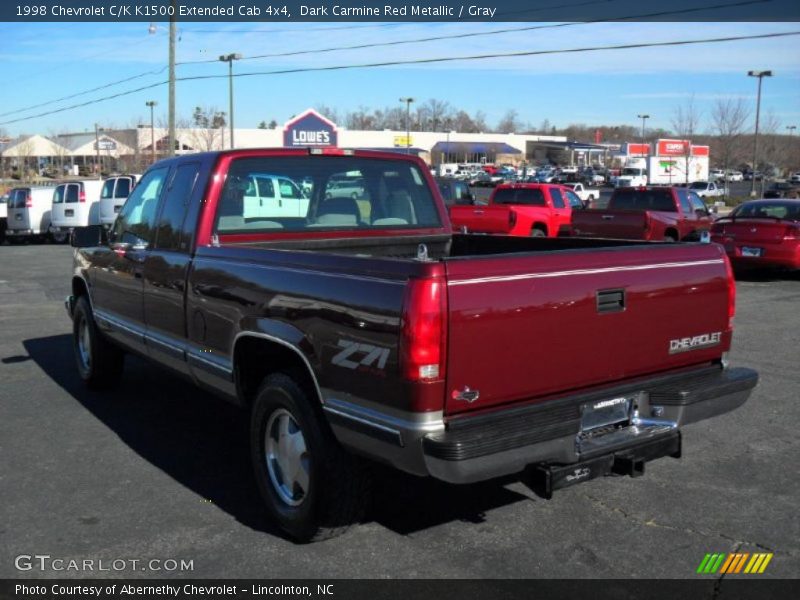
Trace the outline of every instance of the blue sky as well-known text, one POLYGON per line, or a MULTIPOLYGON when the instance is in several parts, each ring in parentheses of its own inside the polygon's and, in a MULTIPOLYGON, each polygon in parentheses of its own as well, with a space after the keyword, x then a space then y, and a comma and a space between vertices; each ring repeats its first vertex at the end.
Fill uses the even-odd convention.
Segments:
MULTIPOLYGON (((764 81, 761 114, 773 114, 782 132, 787 125, 800 125, 800 36, 717 44, 464 61, 422 65, 238 78, 236 82, 236 127, 256 127, 261 120, 283 122, 308 107, 323 103, 344 112, 355 108, 397 106, 399 97, 437 98, 469 112, 483 111, 492 125, 509 109, 515 109, 523 121, 537 125, 545 119, 560 127, 571 123, 638 125, 637 112, 651 114, 648 126, 669 128, 677 106, 693 96, 705 129, 715 100, 725 97, 740 97, 755 104, 756 81, 745 74, 750 69, 773 69, 775 76, 764 81)), ((0 32, 4 90, 0 113, 13 111, 147 72, 152 74, 81 97, 31 111, 0 116, 2 122, 166 80, 167 40, 166 26, 159 24, 155 35, 148 34, 148 23, 1 23, 0 32)), ((240 61, 234 64, 237 73, 396 60, 705 38, 800 30, 798 23, 597 23, 397 46, 240 61)), ((330 29, 344 24, 179 23, 178 62, 213 59, 224 53, 237 52, 248 56, 510 28, 531 27, 532 23, 396 23, 385 27, 355 23, 351 29, 330 29)), ((157 100, 156 119, 166 120, 167 85, 81 108, 15 123, 0 124, 9 135, 91 130, 96 122, 105 127, 122 127, 150 120, 146 100, 157 100)), ((228 96, 227 78, 181 82, 177 86, 178 115, 188 119, 195 105, 214 106, 227 111, 228 96)), ((178 76, 226 75, 227 65, 217 62, 178 66, 178 76)))

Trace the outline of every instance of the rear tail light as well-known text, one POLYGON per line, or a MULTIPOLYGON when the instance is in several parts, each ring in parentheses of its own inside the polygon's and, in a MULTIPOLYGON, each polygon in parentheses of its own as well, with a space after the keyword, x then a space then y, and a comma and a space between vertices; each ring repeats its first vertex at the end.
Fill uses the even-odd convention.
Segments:
POLYGON ((32 197, 31 195, 26 196, 25 205, 26 208, 30 208, 33 206, 32 197))
POLYGON ((83 190, 79 192, 79 202, 84 203, 86 200, 85 190, 84 192, 83 190))
POLYGON ((800 239, 800 225, 788 225, 784 235, 784 239, 789 240, 793 240, 800 239))
POLYGON ((447 305, 445 284, 443 278, 427 278, 423 279, 410 279, 406 293, 403 311, 400 359, 402 376, 410 382, 425 383, 443 380, 445 376, 445 359, 446 317, 447 305))
POLYGON ((735 313, 736 285, 733 270, 729 258, 723 253, 723 259, 725 264, 728 289, 728 328, 730 331, 733 327, 735 313))

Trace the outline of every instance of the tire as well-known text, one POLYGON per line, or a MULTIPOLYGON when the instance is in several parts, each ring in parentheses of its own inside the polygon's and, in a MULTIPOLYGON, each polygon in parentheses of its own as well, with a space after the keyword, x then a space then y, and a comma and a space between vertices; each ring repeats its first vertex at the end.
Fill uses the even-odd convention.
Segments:
POLYGON ((532 238, 533 237, 539 238, 540 237, 546 237, 546 232, 539 227, 533 227, 530 234, 532 238))
POLYGON ((663 241, 669 243, 673 243, 677 242, 677 240, 673 235, 669 234, 667 234, 666 236, 665 234, 663 241))
POLYGON ((124 352, 102 336, 95 323, 89 303, 85 296, 80 296, 75 306, 73 321, 73 347, 79 374, 86 386, 91 389, 107 389, 115 386, 120 381, 124 364, 124 352))
POLYGON ((68 242, 70 237, 68 233, 60 233, 58 234, 50 234, 50 237, 54 243, 59 244, 63 244, 68 242))
POLYGON ((312 399, 289 375, 276 373, 264 378, 252 406, 250 430, 251 456, 258 488, 269 512, 281 529, 298 542, 305 543, 327 539, 340 535, 361 518, 370 497, 370 479, 367 465, 360 459, 349 454, 338 444, 312 399), (290 478, 284 474, 290 469, 295 471, 290 478), (279 442, 288 437, 294 438, 291 442, 279 442))

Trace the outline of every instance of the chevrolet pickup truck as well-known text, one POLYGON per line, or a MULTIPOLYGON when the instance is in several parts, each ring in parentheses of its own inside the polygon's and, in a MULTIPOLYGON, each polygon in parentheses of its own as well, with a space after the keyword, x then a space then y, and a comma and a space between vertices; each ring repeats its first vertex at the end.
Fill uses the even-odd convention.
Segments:
POLYGON ((453 234, 444 204, 424 163, 414 156, 366 151, 285 148, 237 150, 187 155, 157 162, 142 176, 108 233, 101 225, 75 229, 72 292, 66 301, 78 374, 91 389, 108 388, 120 382, 126 353, 140 354, 249 411, 251 457, 256 481, 268 513, 294 540, 309 541, 332 536, 358 520, 369 498, 369 458, 416 475, 462 484, 516 473, 541 494, 607 474, 641 475, 646 461, 681 454, 681 427, 734 409, 746 401, 758 379, 754 370, 728 367, 726 354, 731 345, 735 287, 723 248, 709 244, 649 244, 632 241, 453 234), (259 172, 307 183, 306 215, 246 216, 245 199, 253 175, 259 172), (364 180, 363 198, 329 197, 329 185, 347 174, 364 180))
POLYGON ((710 229, 712 218, 707 207, 697 195, 683 187, 655 187, 617 188, 613 193, 606 208, 577 211, 573 214, 572 229, 575 236, 675 242, 680 241, 699 241, 710 229))
POLYGON ((455 228, 476 233, 500 233, 518 236, 547 237, 555 237, 561 235, 570 235, 572 210, 583 210, 583 203, 571 190, 559 184, 520 183, 499 185, 490 196, 488 205, 454 206, 450 208, 450 219, 455 228))

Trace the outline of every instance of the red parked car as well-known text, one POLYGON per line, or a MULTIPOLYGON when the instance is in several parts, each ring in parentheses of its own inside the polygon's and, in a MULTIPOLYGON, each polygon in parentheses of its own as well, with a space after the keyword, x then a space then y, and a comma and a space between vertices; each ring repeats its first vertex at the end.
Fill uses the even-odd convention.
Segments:
POLYGON ((488 205, 461 206, 452 206, 450 216, 454 229, 466 228, 468 232, 483 233, 500 233, 518 236, 551 237, 571 234, 572 210, 583 209, 582 201, 574 192, 561 185, 553 184, 522 183, 498 185, 490 197, 488 205))
POLYGON ((717 220, 713 225, 711 231, 712 241, 723 245, 732 262, 739 267, 775 267, 793 269, 800 269, 800 200, 790 199, 771 199, 746 202, 736 208, 727 216, 717 220))

